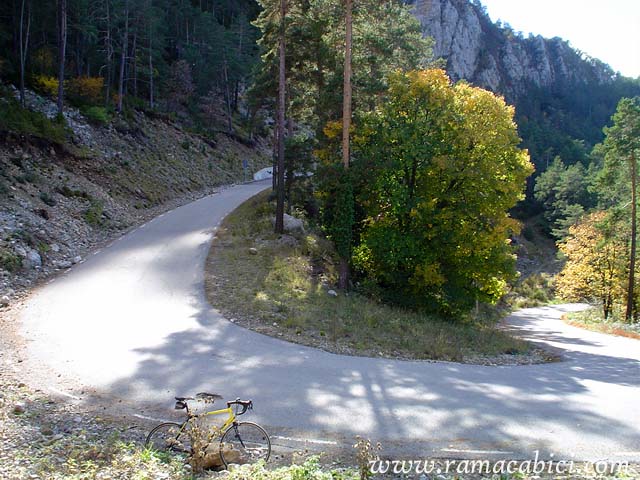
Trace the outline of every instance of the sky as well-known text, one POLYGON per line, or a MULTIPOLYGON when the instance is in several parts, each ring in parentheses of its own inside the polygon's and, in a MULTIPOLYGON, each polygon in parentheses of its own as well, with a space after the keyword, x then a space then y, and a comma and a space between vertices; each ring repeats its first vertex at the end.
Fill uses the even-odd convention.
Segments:
POLYGON ((514 30, 523 32, 525 38, 530 33, 550 38, 557 36, 569 41, 572 46, 610 65, 614 71, 633 78, 640 77, 640 0, 481 0, 492 20, 510 24, 514 30))

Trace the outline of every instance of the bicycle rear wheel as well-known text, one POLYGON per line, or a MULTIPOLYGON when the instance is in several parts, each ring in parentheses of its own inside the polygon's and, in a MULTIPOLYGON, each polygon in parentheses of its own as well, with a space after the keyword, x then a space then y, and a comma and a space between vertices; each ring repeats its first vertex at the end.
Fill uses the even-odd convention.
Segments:
POLYGON ((145 441, 145 447, 153 450, 167 452, 173 452, 191 454, 191 447, 189 435, 185 428, 180 424, 172 422, 166 422, 155 427, 148 435, 145 441))
POLYGON ((262 459, 268 461, 271 451, 271 445, 269 437, 266 431, 260 426, 252 422, 240 422, 232 425, 225 432, 220 441, 220 456, 226 468, 228 468, 229 464, 236 464, 251 463, 262 459))

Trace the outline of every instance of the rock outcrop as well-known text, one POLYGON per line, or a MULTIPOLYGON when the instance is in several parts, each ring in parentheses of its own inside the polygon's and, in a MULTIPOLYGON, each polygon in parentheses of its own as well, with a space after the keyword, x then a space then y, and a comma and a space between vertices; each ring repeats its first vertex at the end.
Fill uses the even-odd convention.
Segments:
POLYGON ((422 25, 424 34, 435 39, 434 54, 446 60, 448 73, 454 80, 465 79, 477 85, 505 95, 512 102, 525 93, 530 86, 545 87, 560 84, 610 84, 617 75, 608 65, 582 54, 560 38, 547 39, 540 36, 530 36, 526 38, 509 27, 493 24, 479 1, 459 0, 407 0, 422 25))

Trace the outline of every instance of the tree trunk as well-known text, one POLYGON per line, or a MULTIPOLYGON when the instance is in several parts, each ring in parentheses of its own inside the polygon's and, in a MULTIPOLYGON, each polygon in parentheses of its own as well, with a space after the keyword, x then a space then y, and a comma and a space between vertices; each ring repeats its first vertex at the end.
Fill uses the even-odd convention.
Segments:
MULTIPOLYGON (((272 164, 272 190, 277 193, 277 181, 278 159, 278 151, 279 145, 278 136, 278 129, 276 124, 276 128, 274 128, 273 141, 272 164)), ((276 104, 276 118, 278 117, 277 106, 276 104)))
POLYGON ((109 107, 111 92, 112 70, 113 48, 112 50, 111 31, 110 0, 105 0, 106 10, 106 20, 107 24, 106 29, 105 44, 107 67, 105 95, 105 108, 109 107))
POLYGON ((285 191, 284 178, 285 168, 284 164, 285 146, 284 140, 285 122, 285 92, 286 86, 285 65, 285 30, 286 0, 280 0, 279 68, 278 101, 278 116, 277 120, 278 142, 277 194, 277 204, 276 211, 275 232, 280 234, 284 233, 284 211, 285 191))
POLYGON ((64 106, 64 84, 65 62, 66 49, 67 31, 67 15, 66 0, 58 0, 59 32, 59 58, 58 79, 59 83, 58 88, 58 96, 57 103, 58 115, 62 115, 64 106))
POLYGON ((625 318, 629 323, 633 318, 634 312, 634 293, 635 273, 636 251, 637 217, 637 168, 634 154, 632 151, 630 160, 631 188, 632 199, 631 202, 632 211, 631 226, 631 247, 629 265, 629 272, 625 318))
MULTIPOLYGON (((352 51, 352 0, 345 0, 345 53, 344 74, 343 107, 343 128, 342 151, 342 159, 345 170, 349 168, 350 158, 350 132, 352 112, 352 96, 351 73, 352 67, 351 63, 352 51)), ((349 271, 349 258, 340 256, 338 287, 342 289, 348 289, 349 271)))
POLYGON ((228 66, 226 56, 226 52, 223 56, 223 70, 225 85, 226 108, 227 112, 227 125, 228 133, 233 134, 232 110, 231 103, 231 98, 229 85, 228 70, 228 66))
POLYGON ((345 38, 345 53, 344 76, 343 109, 343 138, 342 143, 343 163, 345 168, 349 168, 350 152, 350 140, 349 135, 351 123, 352 96, 351 73, 352 67, 351 63, 352 49, 352 0, 346 0, 345 29, 346 33, 345 38))
POLYGON ((138 96, 137 73, 137 31, 133 34, 132 55, 132 65, 131 67, 133 71, 132 75, 133 77, 133 96, 137 98, 138 96))
POLYGON ((26 61, 30 34, 31 10, 27 0, 22 0, 19 33, 20 74, 20 102, 22 107, 25 108, 26 104, 25 97, 25 75, 26 61), (26 3, 27 15, 26 35, 23 31, 25 7, 26 3))
POLYGON ((149 100, 150 108, 153 109, 154 107, 154 80, 153 57, 153 43, 152 14, 152 0, 149 0, 148 11, 150 16, 149 21, 149 58, 148 56, 149 64, 149 100))
POLYGON ((119 77, 118 96, 117 110, 120 114, 123 109, 124 85, 124 77, 127 54, 128 44, 128 23, 129 21, 128 0, 125 0, 125 13, 124 11, 125 19, 125 24, 123 33, 122 37, 121 56, 119 77))

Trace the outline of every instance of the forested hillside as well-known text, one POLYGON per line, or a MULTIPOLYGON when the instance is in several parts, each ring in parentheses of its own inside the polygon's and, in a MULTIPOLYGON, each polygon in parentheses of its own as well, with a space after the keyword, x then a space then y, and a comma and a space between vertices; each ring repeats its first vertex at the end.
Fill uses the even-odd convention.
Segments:
POLYGON ((168 208, 203 195, 220 186, 250 179, 253 172, 269 164, 268 142, 250 127, 245 91, 251 80, 251 72, 258 60, 257 29, 250 24, 259 11, 255 2, 211 1, 207 2, 114 0, 71 0, 56 2, 25 0, 0 4, 0 265, 3 271, 0 289, 3 304, 11 301, 13 294, 54 270, 64 270, 81 259, 93 247, 168 208))
POLYGON ((108 174, 96 176, 111 195, 133 194, 151 206, 173 197, 162 192, 193 190, 237 178, 241 167, 257 146, 271 143, 279 158, 278 220, 284 211, 304 211, 334 243, 340 258, 340 286, 347 288, 350 268, 356 280, 375 284, 388 300, 452 315, 482 301, 495 302, 515 275, 508 239, 520 231, 508 212, 516 212, 523 220, 543 211, 545 232, 561 241, 584 213, 604 204, 606 148, 597 146, 620 98, 639 93, 638 81, 622 77, 597 59, 589 58, 560 39, 526 38, 506 25, 493 25, 479 1, 453 0, 412 1, 266 0, 58 0, 15 0, 0 7, 0 67, 4 88, 0 126, 10 142, 23 136, 85 161, 87 173, 105 170, 108 174), (107 131, 115 144, 124 136, 131 145, 162 146, 153 161, 149 178, 148 157, 137 153, 115 154, 108 148, 91 144, 107 131), (161 141, 149 142, 150 130, 168 127, 183 132, 174 138, 185 157, 161 141), (209 169, 196 180, 187 163, 194 158, 209 169), (470 186, 483 183, 486 188, 476 205, 470 201, 470 186), (421 236, 424 225, 440 235, 421 236), (123 173, 126 168, 138 169, 134 178, 123 173), (466 78, 474 87, 454 83, 466 78))
POLYGON ((104 118, 105 113, 101 109, 121 111, 128 106, 158 108, 186 118, 185 111, 192 114, 190 121, 199 126, 216 123, 212 116, 218 108, 227 116, 217 127, 232 130, 231 116, 239 110, 240 93, 246 88, 250 73, 258 57, 256 29, 250 23, 258 14, 258 6, 253 0, 235 1, 216 0, 195 2, 180 0, 67 0, 56 2, 25 0, 6 2, 1 5, 0 65, 2 77, 18 85, 26 84, 48 95, 64 94, 62 98, 82 107, 96 118, 104 118))

